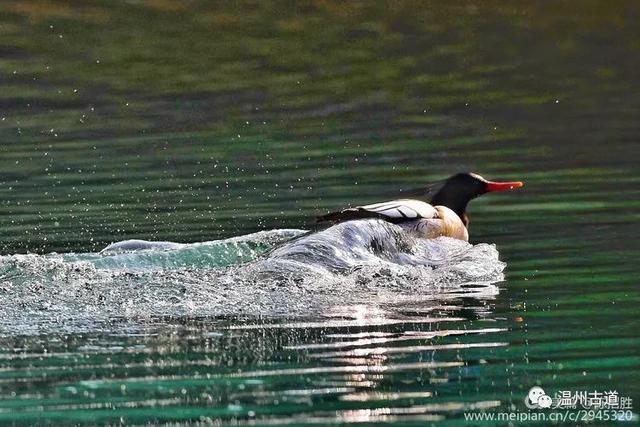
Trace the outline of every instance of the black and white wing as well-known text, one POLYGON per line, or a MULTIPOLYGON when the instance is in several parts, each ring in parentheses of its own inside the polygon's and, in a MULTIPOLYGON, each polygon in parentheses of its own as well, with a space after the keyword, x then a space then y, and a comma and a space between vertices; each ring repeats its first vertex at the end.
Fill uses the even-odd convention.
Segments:
POLYGON ((400 199, 391 201, 350 208, 324 215, 317 218, 318 222, 330 221, 335 222, 367 218, 379 218, 390 222, 397 223, 424 218, 434 218, 438 215, 436 210, 429 204, 422 201, 410 199, 400 199))

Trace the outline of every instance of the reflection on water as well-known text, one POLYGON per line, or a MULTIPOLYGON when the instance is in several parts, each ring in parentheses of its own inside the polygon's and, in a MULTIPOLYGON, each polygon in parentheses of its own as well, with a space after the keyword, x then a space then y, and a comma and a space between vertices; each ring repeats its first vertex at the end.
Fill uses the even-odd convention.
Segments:
POLYGON ((0 297, 0 420, 26 425, 44 421, 86 423, 204 422, 309 425, 336 422, 460 423, 463 411, 522 411, 525 392, 534 384, 551 393, 561 390, 615 390, 640 402, 638 291, 638 160, 640 37, 637 4, 602 2, 506 5, 501 2, 399 2, 213 3, 198 0, 183 4, 154 0, 121 3, 12 0, 0 3, 0 297), (120 254, 107 257, 90 253, 127 238, 182 242, 207 242, 261 230, 310 229, 315 215, 337 207, 378 201, 462 170, 473 170, 495 179, 523 180, 527 185, 518 193, 482 197, 470 206, 472 243, 495 243, 506 266, 505 281, 491 284, 468 281, 448 289, 424 289, 416 278, 322 282, 270 287, 224 282, 204 270, 213 263, 230 269, 266 252, 274 241, 186 247, 181 256, 120 254))
POLYGON ((494 341, 495 334, 505 330, 492 319, 471 310, 464 317, 450 305, 461 301, 448 298, 441 302, 432 298, 426 308, 420 303, 406 306, 403 311, 362 305, 338 307, 321 321, 298 319, 292 324, 285 319, 218 319, 210 318, 173 320, 163 319, 116 333, 69 334, 52 339, 46 336, 3 338, 3 344, 13 346, 13 354, 1 358, 2 382, 16 384, 18 395, 4 396, 1 405, 0 420, 21 419, 26 422, 44 416, 52 420, 119 421, 138 422, 149 417, 158 420, 200 419, 204 417, 231 420, 238 417, 246 419, 269 417, 271 423, 309 423, 339 421, 434 420, 472 408, 492 408, 502 403, 495 400, 452 402, 448 396, 449 384, 476 377, 479 373, 474 366, 488 363, 473 354, 482 348, 486 355, 508 344, 494 341), (29 389, 58 384, 47 398, 29 393, 29 389), (452 312, 452 316, 424 317, 423 308, 432 313, 452 312), (178 405, 194 409, 180 414, 170 410, 178 405), (350 349, 328 354, 327 349, 350 349))

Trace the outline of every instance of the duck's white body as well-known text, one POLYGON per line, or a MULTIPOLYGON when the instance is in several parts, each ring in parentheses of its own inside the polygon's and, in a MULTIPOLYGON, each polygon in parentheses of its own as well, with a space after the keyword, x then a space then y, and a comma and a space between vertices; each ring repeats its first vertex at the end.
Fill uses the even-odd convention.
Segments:
POLYGON ((422 238, 434 238, 442 236, 446 236, 462 240, 468 241, 468 233, 467 229, 458 215, 450 209, 444 206, 435 206, 419 200, 409 199, 401 199, 391 201, 349 208, 333 214, 337 218, 376 217, 395 223, 422 238))

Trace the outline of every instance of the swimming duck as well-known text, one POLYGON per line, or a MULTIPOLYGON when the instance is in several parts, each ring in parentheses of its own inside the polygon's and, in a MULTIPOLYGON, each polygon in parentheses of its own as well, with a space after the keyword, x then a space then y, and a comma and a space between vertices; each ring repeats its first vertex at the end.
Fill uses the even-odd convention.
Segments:
POLYGON ((357 219, 372 218, 378 218, 398 225, 421 238, 433 238, 445 236, 467 241, 469 237, 468 232, 469 220, 465 210, 469 201, 488 192, 502 191, 522 187, 523 183, 518 181, 512 182, 492 182, 475 173, 459 173, 445 180, 442 186, 429 199, 429 187, 425 193, 430 202, 414 199, 401 199, 362 206, 352 207, 317 217, 317 222, 339 222, 357 219))

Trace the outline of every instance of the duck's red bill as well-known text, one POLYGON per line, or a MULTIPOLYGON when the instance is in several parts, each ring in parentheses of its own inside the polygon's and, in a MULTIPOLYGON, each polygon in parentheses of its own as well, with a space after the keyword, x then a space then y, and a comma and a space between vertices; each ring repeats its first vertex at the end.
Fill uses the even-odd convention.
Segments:
POLYGON ((522 187, 524 183, 519 181, 513 182, 494 182, 488 181, 486 184, 486 191, 488 192, 509 190, 522 187))

